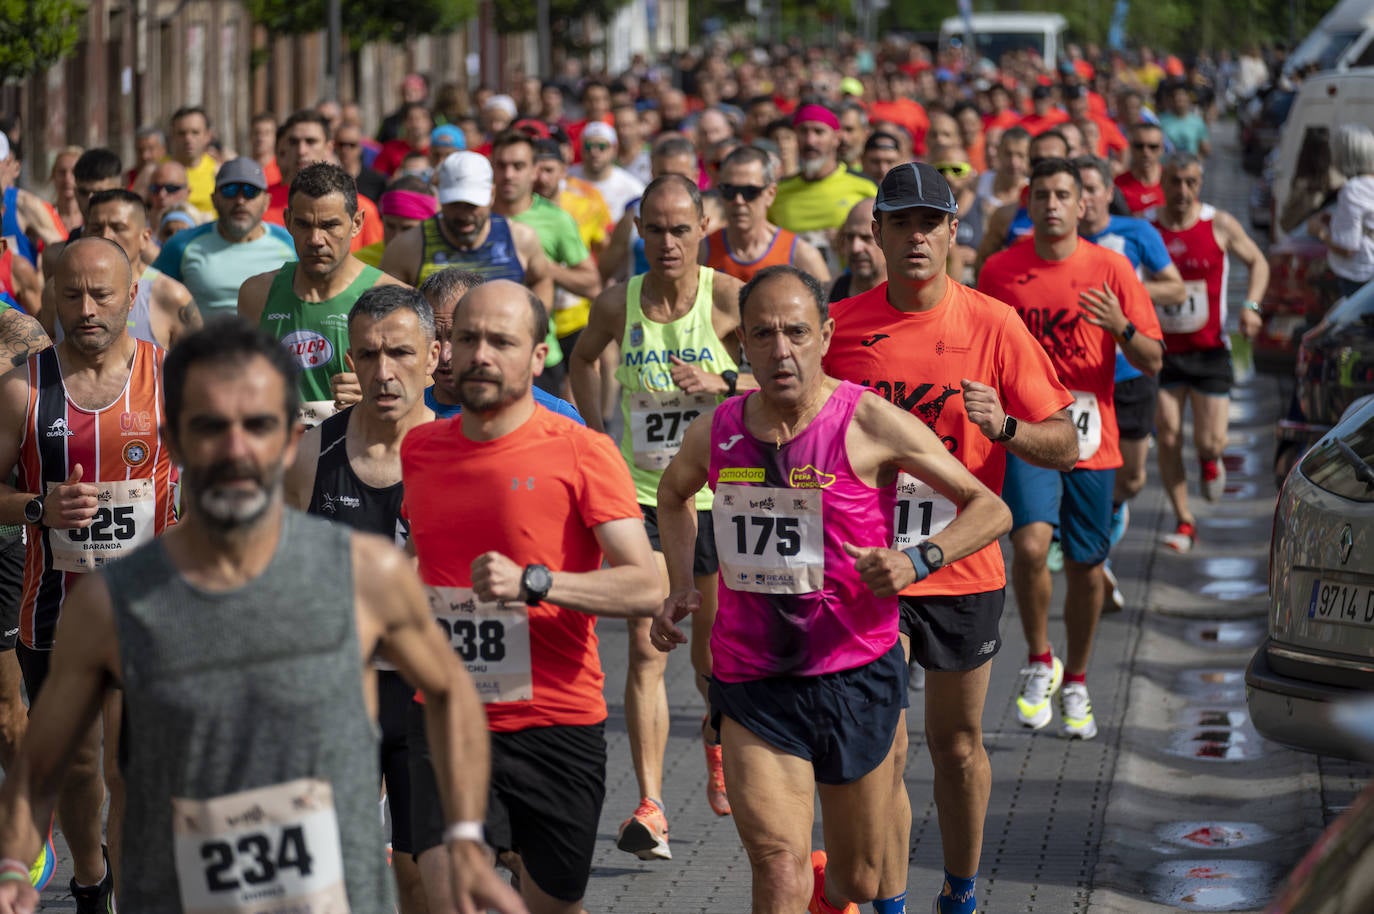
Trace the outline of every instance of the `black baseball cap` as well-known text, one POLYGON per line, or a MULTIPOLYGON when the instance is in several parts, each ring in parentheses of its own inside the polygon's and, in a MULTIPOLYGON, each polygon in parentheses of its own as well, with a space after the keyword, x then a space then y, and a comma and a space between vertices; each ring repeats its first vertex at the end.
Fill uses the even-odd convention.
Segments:
POLYGON ((1032 91, 1032 98, 1038 100, 1047 99, 1053 97, 1053 90, 1051 86, 1045 85, 1036 85, 1032 91))
POLYGON ((952 215, 958 216, 958 204, 945 178, 932 165, 922 162, 911 162, 898 165, 889 170, 879 186, 874 207, 876 211, 890 212, 920 207, 931 208, 952 215))

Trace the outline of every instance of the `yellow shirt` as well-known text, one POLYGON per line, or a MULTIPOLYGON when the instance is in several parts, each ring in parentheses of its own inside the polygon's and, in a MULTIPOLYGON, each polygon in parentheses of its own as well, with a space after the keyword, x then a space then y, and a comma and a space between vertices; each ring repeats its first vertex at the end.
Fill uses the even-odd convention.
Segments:
POLYGON ((836 229, 843 225, 851 208, 861 200, 876 197, 877 187, 871 180, 841 165, 821 180, 809 181, 799 174, 785 179, 779 183, 776 197, 767 214, 769 221, 798 234, 820 230, 836 229))
MULTIPOLYGON (((583 243, 593 251, 607 240, 611 227, 611 214, 603 196, 595 186, 577 176, 568 176, 556 202, 558 206, 571 215, 577 225, 583 243)), ((555 333, 560 339, 584 328, 589 319, 590 299, 578 297, 568 303, 560 302, 552 315, 555 333)), ((559 297, 565 294, 560 290, 559 297)))
POLYGON ((384 253, 385 241, 379 241, 370 245, 364 246, 352 255, 369 266, 380 268, 380 263, 384 253))
POLYGON ((209 154, 203 154, 201 160, 195 165, 187 169, 189 193, 188 201, 199 210, 212 216, 216 214, 212 201, 216 175, 220 165, 209 154))

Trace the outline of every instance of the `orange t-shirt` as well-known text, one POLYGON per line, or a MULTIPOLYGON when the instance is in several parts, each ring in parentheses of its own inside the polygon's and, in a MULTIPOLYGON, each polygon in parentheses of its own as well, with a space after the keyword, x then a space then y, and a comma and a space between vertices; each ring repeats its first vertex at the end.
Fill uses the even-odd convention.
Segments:
POLYGON ((1164 337, 1148 293, 1128 260, 1121 255, 1080 239, 1073 253, 1061 261, 1047 261, 1037 255, 1034 243, 1017 244, 989 258, 978 278, 980 290, 1011 305, 1047 352, 1062 384, 1074 393, 1077 402, 1070 410, 1079 431, 1080 455, 1086 446, 1091 453, 1075 465, 1079 469, 1113 469, 1122 465, 1113 398, 1116 344, 1109 332, 1086 321, 1078 298, 1082 291, 1107 284, 1119 300, 1124 314, 1142 336, 1161 341, 1164 337))
MULTIPOLYGON (((358 235, 353 238, 350 245, 350 253, 356 253, 363 248, 384 241, 384 232, 380 213, 375 203, 359 193, 357 197, 358 210, 364 214, 364 220, 362 228, 358 235)), ((284 214, 289 198, 289 184, 279 182, 270 186, 268 191, 270 201, 263 220, 286 228, 284 214)))
POLYGON ((891 101, 873 101, 868 107, 870 121, 890 121, 904 127, 912 137, 914 151, 919 154, 925 152, 925 137, 930 125, 929 117, 925 109, 920 103, 908 98, 896 98, 891 101))
MULTIPOLYGON (((964 465, 995 493, 1002 490, 1006 450, 989 439, 966 417, 960 380, 967 378, 996 388, 1007 413, 1027 423, 1041 422, 1073 401, 1060 383, 1046 354, 1007 305, 951 280, 941 301, 926 312, 902 312, 887 302, 888 284, 830 306, 837 327, 822 365, 828 374, 865 385, 925 421, 964 465)), ((961 595, 993 591, 1005 586, 1005 565, 997 540, 902 591, 912 595, 961 595)), ((930 522, 950 519, 953 508, 940 495, 927 492, 924 501, 917 496, 906 508, 907 531, 917 541, 936 532, 930 522)), ((904 494, 900 485, 895 531, 901 536, 904 494)))
MULTIPOLYGON (((542 564, 554 571, 587 572, 600 569, 603 555, 592 529, 613 520, 642 517, 628 469, 612 439, 538 406, 532 417, 516 430, 493 441, 472 441, 462 433, 462 416, 421 425, 406 435, 401 451, 406 513, 423 583, 432 587, 471 588, 471 562, 486 551, 497 551, 521 565, 542 564)), ((531 701, 494 701, 485 705, 491 731, 512 732, 540 726, 597 724, 607 717, 594 616, 544 602, 528 609, 529 668, 533 683, 531 701)))

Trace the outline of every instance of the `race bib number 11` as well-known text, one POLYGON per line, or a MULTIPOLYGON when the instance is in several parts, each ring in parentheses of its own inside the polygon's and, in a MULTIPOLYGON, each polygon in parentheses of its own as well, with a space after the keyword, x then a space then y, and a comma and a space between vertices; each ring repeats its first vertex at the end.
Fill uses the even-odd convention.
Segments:
POLYGON ((202 801, 173 798, 173 849, 183 911, 193 914, 349 914, 337 818, 330 783, 315 779, 301 779, 274 786, 251 790, 202 801))

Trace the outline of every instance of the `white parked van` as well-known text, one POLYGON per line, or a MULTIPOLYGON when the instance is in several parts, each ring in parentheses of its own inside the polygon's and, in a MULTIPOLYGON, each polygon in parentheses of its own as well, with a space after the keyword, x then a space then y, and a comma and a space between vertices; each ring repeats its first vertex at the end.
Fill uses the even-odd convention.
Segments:
POLYGON ((1272 185, 1276 236, 1287 234, 1319 208, 1338 186, 1339 178, 1334 174, 1331 162, 1330 138, 1338 125, 1349 123, 1365 124, 1374 129, 1374 68, 1311 75, 1303 82, 1282 130, 1272 185))
MULTIPOLYGON (((971 18, 974 34, 973 46, 976 59, 988 59, 999 65, 1003 54, 1026 49, 1034 50, 1049 68, 1056 69, 1063 46, 1063 38, 1067 28, 1067 20, 1057 13, 974 13, 971 18)), ((963 16, 955 16, 943 20, 940 36, 940 48, 964 47, 968 44, 963 16)))
POLYGON ((1338 71, 1374 66, 1374 0, 1341 0, 1319 23, 1315 29, 1296 47, 1285 63, 1284 71, 1289 74, 1311 69, 1319 72, 1338 71))

